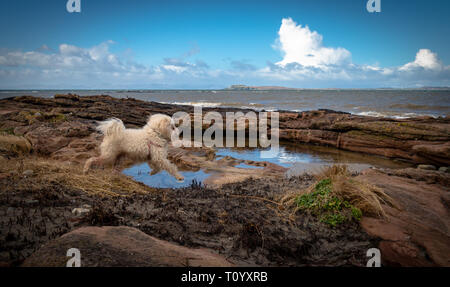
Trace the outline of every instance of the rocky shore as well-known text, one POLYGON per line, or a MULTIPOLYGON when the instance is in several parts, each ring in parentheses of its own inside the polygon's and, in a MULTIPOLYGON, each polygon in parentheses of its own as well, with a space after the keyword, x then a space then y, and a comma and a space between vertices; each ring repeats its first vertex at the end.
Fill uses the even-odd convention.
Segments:
MULTIPOLYGON (((408 161, 422 167, 397 170, 367 170, 355 176, 380 187, 397 202, 398 208, 385 206, 386 218, 363 217, 362 222, 349 222, 332 229, 309 215, 300 213, 292 219, 278 202, 284 194, 311 185, 313 178, 308 175, 284 178, 285 168, 266 162, 245 161, 229 158, 215 160, 214 150, 208 148, 170 149, 170 158, 183 170, 207 169, 213 173, 207 187, 195 184, 183 189, 156 189, 137 183, 133 179, 109 170, 95 170, 89 175, 81 174, 81 164, 96 153, 101 137, 94 129, 96 121, 118 116, 129 127, 143 126, 148 115, 156 113, 172 114, 180 110, 192 113, 194 108, 103 96, 79 97, 75 95, 58 95, 53 98, 20 97, 0 100, 0 187, 0 264, 8 266, 24 265, 29 266, 43 265, 64 266, 66 258, 61 252, 70 242, 83 240, 83 248, 92 254, 85 266, 227 266, 231 265, 286 266, 322 266, 365 265, 367 248, 376 247, 381 249, 383 264, 397 266, 450 266, 450 178, 447 168, 450 164, 450 119, 429 117, 399 120, 359 116, 326 110, 297 113, 280 112, 280 137, 283 141, 321 145, 408 161), (94 261, 97 255, 91 246, 100 244, 110 257, 94 261), (264 168, 255 169, 236 169, 237 162, 264 168), (161 250, 166 250, 173 260, 167 260, 161 250), (109 234, 118 240, 108 240, 109 234), (148 256, 161 259, 153 261, 148 256)), ((204 112, 215 111, 222 113, 239 109, 204 108, 204 112)), ((122 162, 123 168, 130 163, 122 162)))
MULTIPOLYGON (((439 166, 450 166, 450 118, 438 118, 426 117, 406 119, 395 119, 360 116, 327 110, 319 110, 299 113, 289 112, 280 112, 280 140, 298 143, 308 143, 335 147, 340 149, 384 156, 390 158, 404 159, 418 164, 423 163, 439 166)), ((35 112, 41 112, 40 117, 52 117, 57 121, 58 117, 71 119, 67 125, 72 125, 73 118, 79 121, 71 130, 79 134, 68 134, 69 137, 85 137, 92 132, 90 124, 97 120, 102 120, 112 117, 118 117, 131 127, 145 124, 147 116, 154 113, 164 113, 170 115, 178 111, 193 112, 193 107, 187 106, 163 104, 154 102, 145 102, 133 99, 118 99, 107 96, 101 96, 79 97, 75 95, 57 95, 53 98, 38 98, 26 96, 9 99, 0 100, 3 129, 13 129, 16 135, 28 133, 28 126, 23 126, 23 119, 11 118, 12 114, 22 111, 21 115, 31 121, 36 117, 35 112)), ((61 138, 61 143, 56 143, 41 151, 48 154, 55 152, 60 145, 65 145, 68 141, 61 138)), ((203 112, 216 111, 224 115, 228 111, 242 111, 238 109, 204 108, 203 112)), ((41 129, 28 136, 31 141, 35 140, 41 129)), ((60 137, 62 132, 55 131, 60 137)))

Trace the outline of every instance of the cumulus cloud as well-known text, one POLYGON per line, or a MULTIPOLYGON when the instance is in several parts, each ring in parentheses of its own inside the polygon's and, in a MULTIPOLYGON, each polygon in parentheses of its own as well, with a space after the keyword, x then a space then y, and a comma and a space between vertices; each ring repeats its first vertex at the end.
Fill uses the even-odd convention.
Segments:
POLYGON ((420 68, 427 70, 432 70, 437 71, 442 69, 443 67, 441 63, 438 58, 437 54, 428 49, 421 49, 417 52, 416 56, 415 61, 408 63, 403 66, 399 68, 399 70, 404 71, 408 71, 420 68))
POLYGON ((284 18, 278 33, 279 37, 276 41, 275 47, 283 53, 283 60, 277 63, 279 65, 284 66, 288 64, 295 63, 299 64, 305 67, 320 67, 324 68, 330 65, 339 65, 350 61, 351 57, 351 53, 347 50, 343 48, 332 48, 323 46, 323 37, 315 31, 311 31, 308 26, 299 25, 290 18, 284 18))
POLYGON ((132 71, 141 70, 142 67, 135 66, 133 63, 125 63, 120 61, 117 56, 109 51, 109 47, 114 42, 108 41, 89 48, 83 48, 67 44, 61 44, 57 53, 47 53, 39 51, 35 51, 21 52, 17 51, 8 53, 0 56, 0 66, 16 67, 23 66, 38 68, 53 69, 51 70, 59 69, 76 70, 78 71, 87 69, 90 71, 101 71, 105 72, 118 71, 132 71))

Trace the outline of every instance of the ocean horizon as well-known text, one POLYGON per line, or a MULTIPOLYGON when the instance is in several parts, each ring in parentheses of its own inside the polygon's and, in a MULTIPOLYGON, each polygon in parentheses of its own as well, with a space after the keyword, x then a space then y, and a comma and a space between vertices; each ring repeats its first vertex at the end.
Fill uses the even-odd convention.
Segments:
POLYGON ((396 89, 380 88, 378 89, 296 89, 244 90, 222 89, 117 89, 49 89, 41 90, 37 89, 23 90, 0 90, 0 99, 26 95, 40 97, 52 97, 56 94, 66 94, 70 93, 82 96, 99 95, 107 95, 118 98, 133 98, 145 101, 150 101, 168 104, 208 107, 238 108, 258 110, 277 111, 281 110, 299 112, 311 110, 326 109, 351 113, 350 114, 380 117, 388 117, 401 119, 420 116, 445 117, 450 115, 450 88, 396 89))

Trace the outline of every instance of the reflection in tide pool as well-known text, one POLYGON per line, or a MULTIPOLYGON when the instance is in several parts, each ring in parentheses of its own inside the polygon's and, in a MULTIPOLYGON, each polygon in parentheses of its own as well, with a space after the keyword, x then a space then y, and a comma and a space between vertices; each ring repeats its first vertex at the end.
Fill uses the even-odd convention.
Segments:
POLYGON ((363 164, 369 167, 371 166, 379 168, 404 168, 412 166, 410 163, 399 161, 377 156, 341 150, 331 147, 316 146, 303 144, 283 144, 279 149, 278 156, 273 158, 261 158, 261 149, 237 149, 221 148, 216 151, 217 158, 228 156, 238 159, 256 161, 266 161, 288 168, 301 165, 307 168, 308 166, 315 167, 321 165, 344 164, 348 165, 357 164, 363 164))
POLYGON ((255 169, 262 169, 265 167, 261 166, 258 166, 248 165, 244 163, 242 163, 237 165, 234 167, 239 168, 255 169))
POLYGON ((195 180, 199 183, 203 182, 209 175, 201 170, 195 172, 189 171, 179 171, 185 178, 183 182, 178 182, 173 176, 169 174, 165 171, 162 171, 155 175, 149 175, 152 170, 147 163, 143 163, 129 168, 124 170, 123 172, 125 175, 133 177, 137 181, 145 184, 152 187, 159 188, 180 188, 185 187, 191 185, 192 181, 195 180))
POLYGON ((269 162, 285 167, 289 167, 293 164, 297 162, 304 163, 323 163, 324 159, 318 155, 305 153, 301 153, 291 152, 284 148, 280 146, 279 151, 278 157, 270 158, 261 158, 261 149, 251 149, 253 150, 245 149, 240 150, 234 149, 235 150, 224 148, 218 149, 215 155, 222 157, 229 156, 234 158, 243 160, 260 161, 265 161, 269 162))

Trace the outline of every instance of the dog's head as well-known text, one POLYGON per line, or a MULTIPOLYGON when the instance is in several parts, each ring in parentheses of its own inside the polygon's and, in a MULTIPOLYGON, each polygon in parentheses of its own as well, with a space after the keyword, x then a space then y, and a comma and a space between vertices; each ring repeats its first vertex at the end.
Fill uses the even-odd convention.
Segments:
POLYGON ((171 138, 173 134, 178 132, 178 131, 172 118, 166 115, 162 114, 157 114, 150 116, 147 123, 147 126, 152 129, 159 133, 161 136, 167 140, 171 140, 171 138))

